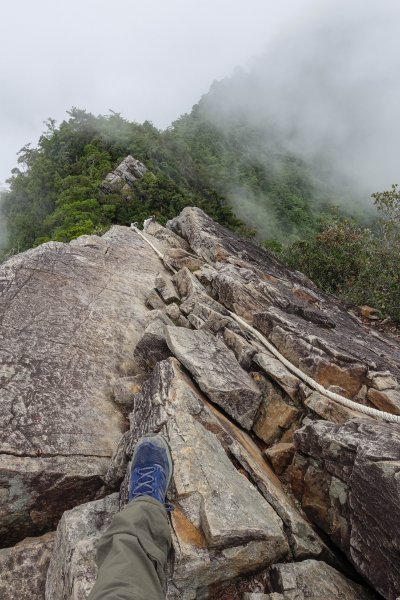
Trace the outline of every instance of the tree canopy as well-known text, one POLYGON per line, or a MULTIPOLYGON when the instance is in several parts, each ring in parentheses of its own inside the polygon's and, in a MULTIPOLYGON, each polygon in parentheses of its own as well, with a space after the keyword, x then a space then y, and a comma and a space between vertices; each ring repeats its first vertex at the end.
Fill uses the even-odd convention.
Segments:
MULTIPOLYGON (((50 118, 36 148, 28 144, 18 153, 18 164, 9 180, 10 191, 4 195, 1 211, 7 225, 8 246, 23 250, 47 240, 67 241, 80 235, 103 231, 113 223, 128 224, 132 221, 139 221, 154 213, 161 222, 175 215, 186 205, 197 205, 222 224, 249 236, 261 224, 260 219, 245 218, 247 227, 234 215, 234 209, 251 201, 267 208, 276 235, 295 238, 313 230, 317 219, 313 206, 316 193, 305 166, 298 158, 287 153, 275 154, 271 151, 270 162, 253 150, 260 144, 258 132, 244 121, 238 121, 223 129, 210 122, 197 105, 190 114, 182 117, 165 131, 160 131, 147 121, 142 124, 130 122, 117 113, 95 116, 84 110, 73 108, 68 112, 69 118, 58 125, 50 118), (150 172, 135 185, 131 198, 124 198, 119 194, 105 194, 101 189, 101 181, 129 153, 146 165, 150 172)), ((242 217, 247 215, 245 210, 240 210, 242 217)))

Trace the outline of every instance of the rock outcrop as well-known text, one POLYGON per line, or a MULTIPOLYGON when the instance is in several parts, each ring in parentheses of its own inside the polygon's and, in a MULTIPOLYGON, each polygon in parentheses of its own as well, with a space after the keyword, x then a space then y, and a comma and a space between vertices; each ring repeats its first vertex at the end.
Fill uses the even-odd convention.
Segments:
POLYGON ((390 600, 400 595, 398 568, 400 533, 395 513, 399 498, 400 427, 344 407, 312 390, 280 363, 251 331, 233 319, 230 310, 258 329, 285 357, 318 382, 364 405, 399 413, 400 350, 396 340, 370 331, 335 299, 323 293, 301 273, 290 271, 268 253, 219 226, 197 208, 187 208, 165 228, 149 219, 143 234, 163 253, 165 264, 134 230, 114 226, 104 237, 84 236, 69 244, 49 243, 12 258, 0 267, 1 346, 0 529, 3 548, 0 555, 8 575, 0 584, 5 600, 25 596, 24 578, 33 563, 39 565, 30 597, 39 600, 85 600, 96 578, 95 542, 127 499, 127 464, 138 437, 149 431, 161 431, 169 439, 175 466, 170 495, 173 544, 168 591, 169 599, 217 598, 221 600, 264 597, 276 600, 376 598, 375 591, 390 600))
POLYGON ((386 598, 396 598, 400 587, 399 557, 400 553, 400 523, 398 517, 398 508, 400 500, 400 427, 370 420, 355 419, 341 425, 320 421, 305 426, 294 435, 297 452, 290 474, 293 488, 305 511, 313 521, 317 523, 346 554, 364 577, 386 598))
POLYGON ((261 394, 260 390, 250 376, 240 366, 233 353, 217 338, 210 332, 205 330, 193 331, 178 327, 169 327, 166 331, 166 340, 170 350, 190 372, 201 389, 211 401, 221 407, 246 429, 251 429, 261 400, 261 394))
POLYGON ((1 387, 0 424, 0 537, 2 546, 8 546, 28 536, 38 535, 56 526, 64 510, 93 499, 100 490, 111 458, 126 427, 125 419, 112 399, 112 389, 118 377, 131 374, 134 363, 132 352, 144 328, 148 312, 144 302, 154 283, 154 274, 160 270, 160 262, 152 250, 127 228, 115 227, 102 238, 94 236, 80 238, 69 245, 51 242, 12 258, 0 267, 1 309, 0 376, 1 387))
POLYGON ((129 155, 116 167, 116 169, 107 175, 102 183, 101 189, 106 193, 115 193, 130 194, 132 190, 132 185, 147 172, 147 168, 141 162, 129 155))

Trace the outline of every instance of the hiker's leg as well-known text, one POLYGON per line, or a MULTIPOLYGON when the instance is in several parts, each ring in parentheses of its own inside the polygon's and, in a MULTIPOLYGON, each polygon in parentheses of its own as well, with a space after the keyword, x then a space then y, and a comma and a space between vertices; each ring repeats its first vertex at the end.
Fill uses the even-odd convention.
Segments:
POLYGON ((115 515, 109 528, 98 542, 97 553, 98 574, 96 582, 88 600, 164 600, 166 592, 166 576, 167 558, 171 543, 171 532, 165 507, 159 501, 147 496, 140 496, 127 504, 123 510, 115 515))

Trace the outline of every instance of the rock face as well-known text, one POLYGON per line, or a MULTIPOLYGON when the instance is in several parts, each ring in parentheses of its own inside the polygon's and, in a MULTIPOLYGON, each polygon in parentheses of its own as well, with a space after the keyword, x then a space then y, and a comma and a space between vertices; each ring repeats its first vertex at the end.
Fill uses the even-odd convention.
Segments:
POLYGON ((80 238, 71 244, 49 243, 12 258, 0 267, 0 311, 1 317, 0 366, 0 426, 0 537, 2 546, 8 546, 29 535, 36 535, 56 525, 64 510, 92 499, 101 487, 108 463, 126 427, 121 411, 112 401, 112 388, 118 377, 129 374, 133 364, 132 351, 143 330, 148 311, 144 304, 161 264, 154 252, 127 228, 115 227, 101 238, 94 236, 80 238))
MULTIPOLYGON (((148 431, 161 431, 169 440, 174 460, 174 473, 169 500, 175 508, 171 515, 173 547, 167 598, 235 600, 258 596, 278 600, 374 598, 362 581, 390 600, 400 595, 398 568, 400 533, 396 517, 399 498, 400 427, 348 410, 312 390, 283 366, 249 330, 234 320, 228 309, 250 322, 303 372, 361 404, 379 406, 393 412, 399 411, 400 352, 396 341, 370 332, 336 300, 322 293, 302 273, 292 272, 268 253, 220 227, 198 209, 187 208, 165 228, 148 218, 144 234, 164 255, 164 264, 140 236, 125 227, 113 227, 104 237, 84 236, 69 244, 50 243, 13 258, 0 267, 1 340, 0 345, 0 531, 3 548, 0 555, 8 575, 1 590, 5 599, 24 598, 24 574, 36 560, 38 567, 31 598, 45 600, 86 600, 95 579, 95 542, 127 498, 127 464, 137 439, 148 431), (29 535, 38 536, 51 529, 57 529, 44 593, 44 582, 51 546, 49 538, 28 539, 23 546, 11 546, 29 535)), ((118 176, 128 185, 144 171, 130 156, 118 176)))
POLYGON ((322 384, 340 386, 351 395, 355 395, 364 382, 368 371, 389 372, 396 381, 389 386, 399 386, 400 368, 400 350, 397 342, 365 329, 338 301, 322 292, 306 277, 300 273, 291 271, 270 254, 226 230, 206 216, 200 209, 185 208, 179 216, 168 224, 172 230, 186 239, 193 251, 209 263, 199 278, 208 285, 212 295, 222 304, 255 324, 289 360, 317 379, 322 384))
POLYGON ((169 438, 174 462, 173 491, 169 499, 175 506, 171 519, 174 535, 174 567, 170 577, 170 598, 192 599, 211 590, 215 591, 232 578, 268 566, 281 558, 311 556, 332 558, 330 552, 291 502, 287 499, 279 481, 268 468, 258 448, 247 434, 243 432, 211 405, 194 385, 174 358, 159 363, 135 400, 135 409, 131 414, 131 434, 122 441, 124 448, 132 447, 138 438, 149 431, 162 431, 169 438))
POLYGON ((400 548, 400 523, 397 515, 400 497, 400 426, 374 422, 370 420, 355 419, 340 426, 323 421, 311 424, 298 431, 294 436, 298 452, 291 469, 293 487, 306 512, 333 540, 346 554, 372 586, 386 598, 396 598, 400 589, 400 571, 398 567, 400 548))

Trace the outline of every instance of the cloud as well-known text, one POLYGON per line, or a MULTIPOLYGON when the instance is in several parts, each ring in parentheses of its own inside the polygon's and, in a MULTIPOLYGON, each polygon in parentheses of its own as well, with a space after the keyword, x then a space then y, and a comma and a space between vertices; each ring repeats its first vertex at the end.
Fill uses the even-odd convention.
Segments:
POLYGON ((230 115, 241 112, 258 128, 265 128, 267 145, 272 131, 290 149, 314 164, 321 177, 345 188, 356 197, 368 198, 372 192, 388 187, 399 179, 398 142, 400 138, 400 86, 398 80, 400 69, 400 39, 398 35, 398 25, 400 21, 400 5, 390 0, 382 0, 378 2, 355 0, 351 2, 335 1, 322 3, 312 16, 295 28, 281 35, 262 56, 254 60, 248 68, 239 72, 219 86, 203 106, 220 123, 230 115))

